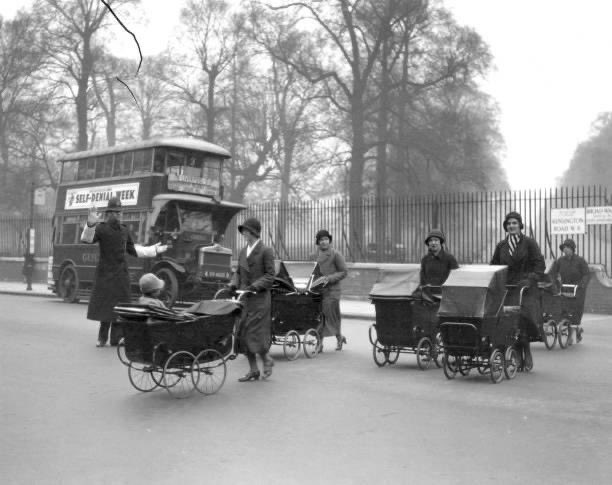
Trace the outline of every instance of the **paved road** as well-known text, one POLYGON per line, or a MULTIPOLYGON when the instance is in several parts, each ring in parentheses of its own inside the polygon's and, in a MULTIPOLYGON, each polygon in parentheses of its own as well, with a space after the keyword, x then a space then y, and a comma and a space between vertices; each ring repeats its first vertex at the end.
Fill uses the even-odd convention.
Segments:
POLYGON ((314 360, 284 361, 280 347, 273 350, 278 361, 271 380, 239 384, 236 380, 248 367, 242 357, 230 363, 227 382, 218 395, 175 400, 163 390, 143 395, 132 388, 113 348, 95 349, 96 325, 85 320, 85 305, 70 305, 46 298, 0 295, 0 373, 1 395, 0 472, 3 483, 122 484, 209 483, 248 484, 335 484, 406 483, 418 480, 446 484, 527 484, 608 483, 612 472, 612 410, 610 394, 612 387, 612 316, 587 315, 585 341, 565 351, 548 351, 536 344, 534 372, 497 385, 475 376, 447 381, 441 370, 419 371, 413 355, 402 355, 395 366, 378 368, 372 360, 365 319, 344 321, 348 345, 342 353, 328 350, 314 360))

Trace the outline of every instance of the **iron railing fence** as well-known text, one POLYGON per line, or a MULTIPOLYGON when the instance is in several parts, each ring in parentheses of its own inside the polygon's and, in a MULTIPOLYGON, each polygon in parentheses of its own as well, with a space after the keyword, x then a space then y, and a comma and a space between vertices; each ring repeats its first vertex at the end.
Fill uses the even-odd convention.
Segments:
MULTIPOLYGON (((314 234, 323 227, 332 233, 334 245, 352 262, 418 263, 426 251, 424 240, 428 231, 433 228, 441 228, 446 234, 446 247, 462 264, 489 263, 496 244, 505 236, 502 225, 505 214, 516 210, 522 215, 526 233, 537 240, 546 259, 556 259, 560 254, 559 246, 566 237, 571 237, 576 241, 579 253, 591 263, 602 264, 612 275, 612 228, 610 224, 587 225, 585 234, 550 234, 551 209, 612 205, 607 188, 590 186, 534 190, 437 194, 423 197, 367 198, 360 201, 356 212, 347 199, 290 202, 286 204, 267 202, 253 204, 233 219, 227 228, 223 244, 236 252, 244 244, 237 232, 238 223, 248 217, 256 217, 262 222, 262 239, 274 248, 277 258, 287 260, 307 260, 315 250, 314 234), (356 234, 349 215, 361 213, 361 234, 356 234)), ((25 239, 29 222, 26 218, 0 216, 0 256, 22 256, 25 250, 25 239)), ((52 226, 50 218, 36 218, 33 223, 36 230, 36 256, 52 255, 52 226)))
MULTIPOLYGON (((246 211, 238 215, 237 221, 253 216, 261 221, 264 241, 272 245, 279 259, 305 260, 315 251, 314 236, 318 229, 325 228, 333 235, 335 247, 344 254, 347 260, 355 262, 381 262, 418 263, 426 251, 424 240, 429 230, 436 227, 442 229, 446 236, 446 248, 463 264, 489 263, 496 245, 505 235, 502 225, 505 215, 511 211, 517 211, 522 215, 525 227, 524 232, 537 240, 546 259, 556 259, 560 254, 559 245, 569 236, 576 241, 579 253, 591 263, 603 264, 612 275, 612 243, 611 224, 587 225, 585 234, 550 234, 551 209, 612 205, 607 188, 590 186, 531 190, 437 194, 423 197, 367 198, 359 202, 363 229, 360 237, 352 232, 350 220, 351 207, 347 199, 310 201, 284 204, 269 202, 250 205, 246 211)), ((236 250, 245 243, 238 238, 235 219, 226 231, 226 245, 236 250)))
MULTIPOLYGON (((30 221, 27 217, 15 216, 0 216, 0 256, 22 256, 26 253, 27 246, 28 230, 30 226, 30 221)), ((36 256, 48 256, 52 254, 53 247, 52 242, 53 232, 52 217, 45 216, 32 218, 32 226, 35 231, 35 241, 34 252, 36 256)))

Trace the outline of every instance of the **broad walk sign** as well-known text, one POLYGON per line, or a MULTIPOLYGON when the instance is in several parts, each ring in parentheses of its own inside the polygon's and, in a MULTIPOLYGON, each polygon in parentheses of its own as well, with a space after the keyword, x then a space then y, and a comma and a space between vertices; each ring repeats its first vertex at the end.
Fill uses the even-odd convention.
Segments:
POLYGON ((581 208, 551 209, 551 234, 555 235, 556 234, 586 234, 586 211, 584 207, 581 208))
POLYGON ((597 207, 586 207, 586 216, 587 224, 612 224, 612 206, 601 206, 597 207))

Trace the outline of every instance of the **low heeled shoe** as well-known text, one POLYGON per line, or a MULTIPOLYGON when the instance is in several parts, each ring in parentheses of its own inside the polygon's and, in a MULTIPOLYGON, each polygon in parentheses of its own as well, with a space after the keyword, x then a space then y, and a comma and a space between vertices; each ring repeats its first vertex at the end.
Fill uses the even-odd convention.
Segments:
POLYGON ((239 382, 245 382, 253 380, 258 380, 260 377, 260 372, 258 371, 249 371, 248 373, 238 379, 239 382))

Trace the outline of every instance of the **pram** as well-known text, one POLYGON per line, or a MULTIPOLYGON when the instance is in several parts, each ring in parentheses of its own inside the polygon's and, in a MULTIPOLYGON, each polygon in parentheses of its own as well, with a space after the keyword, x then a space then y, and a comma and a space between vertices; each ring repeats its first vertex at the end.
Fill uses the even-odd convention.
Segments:
POLYGON ((234 347, 234 332, 242 307, 240 301, 204 300, 190 307, 184 313, 149 305, 119 304, 114 308, 118 323, 122 328, 124 337, 117 347, 118 358, 127 366, 130 383, 139 391, 149 392, 159 387, 165 388, 175 398, 186 397, 196 390, 203 394, 214 394, 224 385, 226 374, 226 361, 235 358, 234 347))
POLYGON ((369 298, 375 306, 376 316, 376 323, 369 328, 369 337, 372 348, 374 362, 381 367, 387 363, 394 364, 398 359, 400 353, 416 353, 418 367, 425 371, 433 361, 439 368, 441 364, 439 357, 441 342, 438 330, 438 319, 437 314, 440 297, 440 287, 424 287, 418 292, 420 278, 420 265, 403 265, 402 268, 380 270, 377 280, 369 294, 369 298))
POLYGON ((483 375, 488 373, 492 382, 499 383, 505 375, 508 379, 514 378, 519 367, 519 356, 515 346, 519 336, 520 307, 523 293, 519 293, 518 305, 506 305, 507 292, 506 285, 507 266, 492 266, 476 265, 458 268, 451 273, 448 279, 442 286, 442 298, 439 311, 440 327, 444 350, 443 369, 448 380, 454 378, 457 372, 465 376, 474 368, 483 375))
POLYGON ((299 355, 300 347, 302 347, 306 357, 313 358, 318 354, 321 344, 321 330, 324 320, 321 303, 321 295, 312 289, 315 263, 301 262, 284 262, 279 262, 272 293, 272 345, 282 345, 285 357, 289 360, 295 360, 299 355))

